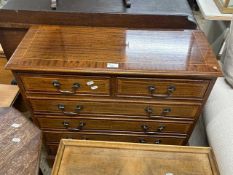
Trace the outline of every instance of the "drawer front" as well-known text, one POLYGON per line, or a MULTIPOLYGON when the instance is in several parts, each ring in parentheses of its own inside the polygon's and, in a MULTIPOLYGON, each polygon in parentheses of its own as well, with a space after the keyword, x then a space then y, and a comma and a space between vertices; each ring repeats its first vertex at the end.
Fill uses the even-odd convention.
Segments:
POLYGON ((155 136, 139 135, 130 135, 118 134, 98 133, 78 132, 80 133, 64 132, 59 132, 43 131, 46 143, 59 143, 61 138, 89 140, 108 141, 130 142, 137 143, 141 143, 160 144, 179 145, 183 145, 185 141, 186 137, 176 136, 163 136, 159 135, 155 136))
POLYGON ((118 78, 117 81, 117 96, 137 97, 160 98, 203 98, 207 89, 209 84, 209 80, 190 80, 168 79, 149 79, 137 78, 139 79, 133 78, 118 78))
POLYGON ((65 76, 49 75, 43 76, 35 75, 31 75, 25 74, 27 75, 21 75, 20 77, 23 83, 27 93, 39 93, 56 94, 73 95, 84 94, 109 95, 110 93, 110 79, 107 77, 103 77, 81 76, 65 76))
POLYGON ((84 114, 88 114, 111 115, 115 115, 140 116, 146 118, 155 119, 161 117, 161 118, 178 117, 182 117, 193 118, 196 114, 200 106, 196 104, 197 103, 188 105, 184 103, 174 102, 168 104, 154 103, 125 102, 109 101, 84 101, 78 100, 72 101, 52 99, 39 100, 37 99, 31 99, 30 101, 35 112, 46 113, 52 113, 68 115, 76 116, 84 114))
POLYGON ((106 132, 111 131, 115 132, 117 131, 122 132, 126 131, 127 132, 139 132, 144 133, 150 135, 154 135, 160 133, 169 133, 186 134, 189 130, 192 125, 192 122, 186 122, 180 123, 182 122, 162 121, 151 121, 147 120, 143 121, 139 120, 127 120, 105 119, 89 119, 83 118, 77 119, 69 118, 45 117, 47 118, 37 116, 37 119, 41 129, 62 129, 68 131, 78 132, 83 131, 95 131, 106 132))

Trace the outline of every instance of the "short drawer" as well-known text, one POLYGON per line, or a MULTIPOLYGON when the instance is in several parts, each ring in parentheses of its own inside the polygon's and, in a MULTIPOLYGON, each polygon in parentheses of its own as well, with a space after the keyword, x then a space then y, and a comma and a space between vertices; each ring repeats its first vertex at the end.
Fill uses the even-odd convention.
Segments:
POLYGON ((129 142, 137 143, 141 143, 160 144, 178 145, 182 145, 185 144, 186 137, 184 136, 163 136, 159 135, 153 136, 141 135, 137 135, 117 134, 101 133, 81 132, 77 133, 69 132, 64 132, 48 131, 44 131, 44 137, 47 144, 55 143, 59 143, 61 138, 62 140, 63 138, 70 139, 75 139, 90 140, 109 141, 129 142))
POLYGON ((184 122, 164 121, 160 120, 156 121, 146 120, 121 120, 108 118, 102 119, 73 118, 50 117, 44 117, 36 116, 37 119, 41 129, 62 129, 68 131, 74 132, 87 131, 110 132, 139 132, 144 133, 148 135, 154 135, 160 133, 170 133, 183 134, 187 134, 192 125, 192 122, 184 122))
POLYGON ((33 108, 35 113, 50 113, 74 116, 85 115, 108 115, 133 116, 153 119, 162 118, 175 118, 179 117, 184 118, 194 118, 196 115, 200 107, 201 106, 195 103, 187 104, 189 103, 173 102, 146 102, 142 103, 129 101, 128 102, 122 101, 102 101, 72 100, 44 99, 30 99, 33 108))
POLYGON ((117 89, 116 96, 137 97, 158 98, 203 98, 207 89, 209 84, 209 80, 195 80, 173 79, 157 79, 137 78, 117 78, 117 89))
POLYGON ((84 94, 101 95, 109 95, 110 93, 110 79, 107 77, 84 76, 70 76, 48 75, 42 75, 26 74, 22 74, 20 77, 22 81, 27 93, 42 93, 53 94, 74 95, 84 94))

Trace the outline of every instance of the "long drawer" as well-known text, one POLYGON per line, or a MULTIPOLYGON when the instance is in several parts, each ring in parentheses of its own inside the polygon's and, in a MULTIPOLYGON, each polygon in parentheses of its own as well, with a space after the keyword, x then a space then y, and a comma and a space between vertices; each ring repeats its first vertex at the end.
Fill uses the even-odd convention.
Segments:
POLYGON ((92 119, 82 118, 62 118, 58 116, 54 117, 50 117, 36 116, 37 119, 41 129, 63 129, 63 130, 75 132, 86 131, 110 132, 112 131, 117 132, 115 131, 122 132, 126 131, 129 132, 139 132, 144 133, 150 135, 154 135, 160 133, 170 133, 183 134, 187 134, 192 125, 192 122, 180 122, 161 120, 156 121, 146 120, 123 120, 108 118, 110 119, 96 118, 92 119))
POLYGON ((188 118, 194 118, 196 115, 200 107, 200 105, 196 103, 190 103, 192 104, 177 102, 148 102, 144 103, 140 102, 110 101, 85 100, 71 100, 49 99, 30 99, 31 104, 35 113, 50 113, 76 116, 84 114, 114 115, 131 116, 140 116, 144 118, 151 118, 151 119, 160 117, 163 118, 175 117, 188 118))
POLYGON ((143 78, 125 78, 121 77, 123 78, 117 78, 117 96, 137 97, 158 98, 199 98, 199 99, 203 98, 207 89, 209 84, 209 80, 200 80, 178 79, 159 79, 153 78, 155 79, 143 78))
POLYGON ((154 136, 142 135, 138 135, 120 134, 104 133, 84 132, 80 132, 76 133, 70 132, 66 132, 48 131, 44 131, 44 138, 46 142, 46 144, 59 143, 62 138, 90 140, 110 141, 128 142, 141 143, 161 144, 178 145, 183 145, 185 141, 186 137, 184 136, 168 136, 158 135, 154 136))
POLYGON ((74 95, 78 95, 82 94, 89 95, 87 94, 94 95, 104 95, 108 96, 110 93, 110 78, 101 76, 102 77, 92 76, 79 76, 75 75, 71 76, 47 75, 27 74, 22 74, 20 77, 24 85, 24 87, 26 91, 26 93, 40 93, 55 94, 74 95))

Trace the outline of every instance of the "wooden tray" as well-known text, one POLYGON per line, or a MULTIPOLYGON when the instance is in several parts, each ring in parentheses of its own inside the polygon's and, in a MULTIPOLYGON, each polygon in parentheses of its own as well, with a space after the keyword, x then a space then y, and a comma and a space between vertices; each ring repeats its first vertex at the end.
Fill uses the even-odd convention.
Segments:
POLYGON ((103 142, 80 140, 63 139, 61 140, 58 152, 52 172, 52 175, 67 175, 71 174, 82 175, 100 175, 104 174, 109 175, 151 175, 149 174, 158 175, 219 175, 219 173, 215 159, 211 148, 171 146, 127 143, 103 142))

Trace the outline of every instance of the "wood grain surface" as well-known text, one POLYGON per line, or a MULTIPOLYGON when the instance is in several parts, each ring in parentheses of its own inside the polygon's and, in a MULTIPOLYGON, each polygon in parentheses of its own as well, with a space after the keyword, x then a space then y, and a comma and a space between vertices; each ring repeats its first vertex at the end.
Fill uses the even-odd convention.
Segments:
POLYGON ((172 85, 176 87, 176 89, 169 98, 177 98, 175 99, 184 98, 193 98, 202 99, 204 96, 206 91, 209 84, 209 80, 191 80, 183 79, 185 80, 179 79, 168 79, 162 78, 164 79, 140 78, 134 78, 121 77, 117 78, 117 90, 116 95, 120 97, 144 97, 151 98, 151 94, 149 90, 148 92, 148 87, 152 86, 156 89, 154 93, 155 96, 159 94, 166 94, 167 92, 167 88, 172 85))
POLYGON ((142 143, 180 145, 186 145, 197 120, 218 76, 222 75, 216 59, 203 33, 198 30, 146 30, 119 28, 63 26, 32 26, 9 61, 6 67, 13 70, 23 96, 33 114, 33 121, 42 129, 50 157, 56 153, 59 141, 63 138, 142 143))
MULTIPOLYGON (((65 138, 70 139, 86 140, 107 141, 125 142, 129 142, 145 144, 145 143, 152 144, 158 144, 179 145, 183 145, 185 142, 187 138, 186 136, 178 135, 161 135, 161 134, 150 136, 151 135, 139 134, 120 133, 100 132, 73 132, 69 132, 50 130, 52 131, 45 131, 43 132, 46 143, 51 144, 57 144, 61 141, 60 140, 65 138)), ((55 152, 54 149, 53 152, 55 152)))
POLYGON ((19 93, 19 87, 16 85, 12 85, 0 84, 0 94, 1 98, 0 103, 0 107, 9 107, 13 104, 17 97, 19 93))
POLYGON ((191 126, 192 122, 182 121, 157 120, 153 121, 149 120, 133 119, 129 120, 125 119, 121 119, 103 118, 93 117, 93 119, 81 118, 66 118, 58 116, 50 117, 36 116, 39 123, 41 129, 60 129, 68 131, 79 132, 79 130, 73 130, 75 129, 79 129, 79 127, 81 131, 108 132, 120 132, 118 133, 124 132, 139 133, 143 134, 144 133, 148 135, 154 135, 162 133, 165 134, 175 134, 186 135, 191 126), (80 128, 80 123, 84 123, 84 127, 80 128), (64 126, 65 122, 68 126, 64 126))
POLYGON ((30 103, 35 113, 49 114, 68 115, 63 112, 74 112, 78 113, 70 116, 77 116, 86 114, 87 115, 95 115, 104 116, 109 115, 118 117, 120 116, 128 118, 129 116, 150 119, 174 117, 187 118, 195 118, 200 108, 200 104, 196 103, 189 103, 174 101, 176 102, 168 101, 135 101, 137 100, 129 101, 123 101, 115 99, 116 100, 111 101, 103 99, 101 100, 90 98, 86 98, 82 100, 61 99, 57 100, 57 99, 42 98, 40 99, 30 99, 30 103), (145 109, 149 107, 152 111, 150 116, 148 113, 145 109), (170 112, 164 113, 164 108, 170 108, 170 112), (64 110, 59 109, 59 104, 64 106, 64 110), (77 106, 79 106, 82 108, 80 110, 76 110, 77 106))
POLYGON ((119 175, 126 175, 130 174, 141 175, 146 175, 150 174, 159 175, 166 175, 170 174, 179 175, 219 175, 219 173, 215 159, 213 154, 211 148, 192 147, 188 147, 148 145, 143 145, 128 143, 101 142, 85 141, 63 140, 60 143, 59 149, 54 166, 52 171, 52 175, 70 175, 78 172, 83 175, 100 175, 104 174, 119 175))
POLYGON ((0 84, 6 84, 10 85, 12 80, 14 79, 13 75, 11 71, 5 69, 5 64, 6 66, 7 61, 3 53, 2 52, 2 57, 1 55, 1 51, 0 53, 0 76, 1 74, 0 79, 0 84))
POLYGON ((6 68, 14 70, 24 70, 54 72, 97 73, 119 74, 144 75, 157 75, 182 76, 186 75, 197 76, 211 76, 213 77, 221 75, 221 72, 214 54, 211 49, 204 35, 201 31, 167 31, 135 30, 129 30, 122 28, 71 27, 65 26, 37 26, 31 28, 16 51, 6 68), (116 66, 115 68, 111 66, 116 66))
POLYGON ((16 110, 12 108, 0 108, 0 138, 1 142, 0 147, 0 175, 34 175, 38 174, 39 166, 39 162, 41 143, 41 133, 39 129, 16 110))
POLYGON ((79 88, 76 89, 72 95, 78 95, 82 94, 87 95, 102 95, 109 96, 110 94, 110 77, 106 77, 102 76, 103 77, 93 76, 79 76, 75 75, 71 76, 67 76, 47 75, 42 76, 40 75, 36 75, 32 76, 31 74, 25 74, 21 76, 21 79, 24 85, 27 92, 28 93, 37 93, 58 94, 64 94, 61 92, 59 92, 59 90, 64 91, 73 91, 72 87, 75 83, 79 84, 79 88), (60 88, 55 88, 53 84, 54 80, 60 84, 60 88), (93 89, 91 88, 91 85, 97 86, 99 88, 93 89))

